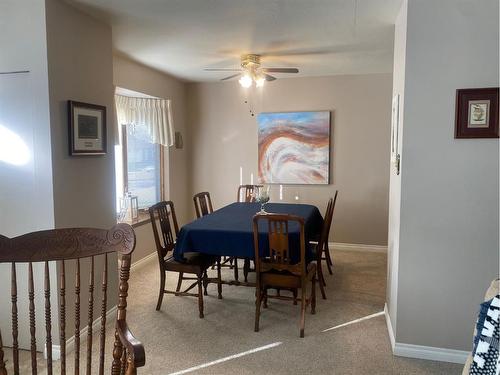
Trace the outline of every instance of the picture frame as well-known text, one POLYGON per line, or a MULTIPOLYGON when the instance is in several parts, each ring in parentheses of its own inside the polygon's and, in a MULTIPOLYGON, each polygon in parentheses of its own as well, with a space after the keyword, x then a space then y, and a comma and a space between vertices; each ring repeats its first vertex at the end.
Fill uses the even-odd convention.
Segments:
POLYGON ((329 185, 331 173, 330 166, 333 159, 331 137, 332 133, 331 124, 331 111, 327 110, 317 111, 267 112, 260 112, 257 117, 258 179, 260 184, 313 185, 329 185), (283 158, 283 154, 288 156, 283 158))
POLYGON ((490 88, 457 89, 456 94, 456 109, 455 138, 499 138, 499 87, 492 87, 490 88))
POLYGON ((69 146, 69 153, 71 156, 84 155, 105 155, 107 151, 106 111, 106 107, 100 105, 85 103, 69 100, 68 102, 69 146))

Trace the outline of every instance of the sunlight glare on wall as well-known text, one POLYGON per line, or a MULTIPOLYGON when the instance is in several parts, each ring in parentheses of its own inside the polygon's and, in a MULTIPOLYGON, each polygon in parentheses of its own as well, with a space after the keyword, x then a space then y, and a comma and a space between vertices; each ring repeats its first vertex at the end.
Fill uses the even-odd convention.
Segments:
POLYGON ((28 147, 21 137, 4 126, 0 124, 0 162, 4 162, 11 165, 20 166, 25 165, 29 162, 30 158, 30 151, 28 147))

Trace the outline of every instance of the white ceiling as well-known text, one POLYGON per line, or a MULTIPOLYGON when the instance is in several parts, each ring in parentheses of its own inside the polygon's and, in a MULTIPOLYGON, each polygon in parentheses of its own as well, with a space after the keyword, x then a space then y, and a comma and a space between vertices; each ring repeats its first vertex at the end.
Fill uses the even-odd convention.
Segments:
MULTIPOLYGON (((190 81, 212 81, 225 77, 228 73, 204 72, 203 68, 238 68, 240 55, 244 53, 263 54, 263 66, 280 67, 298 67, 301 72, 297 76, 309 76, 391 72, 393 51, 393 24, 402 0, 140 0, 66 0, 72 4, 112 25, 114 47, 116 51, 146 65, 190 81)), ((293 75, 275 74, 279 78, 293 75)))

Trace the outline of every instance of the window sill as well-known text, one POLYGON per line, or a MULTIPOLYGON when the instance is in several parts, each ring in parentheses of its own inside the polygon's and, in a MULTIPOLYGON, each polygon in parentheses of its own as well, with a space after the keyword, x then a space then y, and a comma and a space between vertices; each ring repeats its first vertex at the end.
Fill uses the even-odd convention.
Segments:
POLYGON ((139 212, 138 218, 131 220, 122 220, 117 222, 120 223, 125 223, 130 225, 134 228, 144 225, 145 225, 151 222, 150 218, 149 213, 145 212, 139 212))

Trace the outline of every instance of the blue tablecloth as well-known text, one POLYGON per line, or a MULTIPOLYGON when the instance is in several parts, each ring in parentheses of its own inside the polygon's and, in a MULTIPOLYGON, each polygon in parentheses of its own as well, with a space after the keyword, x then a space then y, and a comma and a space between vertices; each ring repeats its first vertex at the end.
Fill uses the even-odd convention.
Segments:
MULTIPOLYGON (((198 252, 208 254, 226 256, 234 256, 254 259, 254 254, 252 218, 260 209, 260 203, 233 203, 188 224, 181 228, 174 251, 174 257, 178 262, 183 260, 183 253, 192 252, 198 252)), ((310 205, 301 204, 269 203, 266 207, 266 211, 271 213, 292 214, 305 218, 305 233, 306 245, 309 240, 319 236, 323 223, 323 219, 317 207, 310 205)), ((292 259, 298 259, 299 253, 299 228, 298 223, 289 227, 289 235, 292 259)), ((259 248, 262 254, 268 251, 267 225, 262 221, 259 230, 259 248)), ((307 250, 306 259, 311 260, 312 254, 307 250)))

